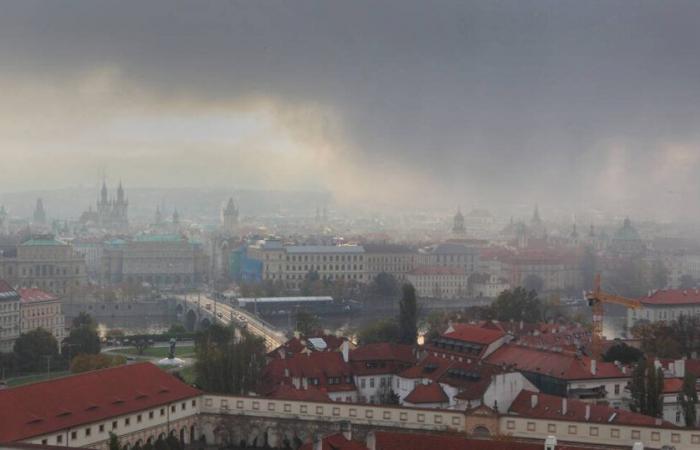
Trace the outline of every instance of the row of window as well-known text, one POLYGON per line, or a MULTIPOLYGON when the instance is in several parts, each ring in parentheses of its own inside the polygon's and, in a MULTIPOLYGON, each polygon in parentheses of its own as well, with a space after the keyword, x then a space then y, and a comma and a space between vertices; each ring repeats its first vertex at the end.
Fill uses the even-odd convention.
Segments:
MULTIPOLYGON (((119 430, 120 426, 120 420, 112 420, 111 423, 106 423, 100 424, 96 427, 89 426, 82 429, 75 429, 70 431, 70 441, 78 440, 80 436, 87 438, 93 436, 93 430, 99 434, 104 434, 107 429, 107 425, 110 425, 109 431, 119 430)), ((122 427, 130 427, 133 418, 138 425, 144 421, 144 413, 139 414, 121 419, 122 427)), ((55 436, 55 444, 64 444, 64 433, 55 436)), ((155 409, 147 413, 148 420, 153 420, 155 416, 155 409)), ((159 408, 159 417, 165 417, 166 411, 166 407, 159 408)), ((187 402, 181 402, 180 407, 181 411, 187 410, 187 402)), ((170 408, 171 413, 175 413, 177 409, 177 405, 171 405, 170 408)), ((43 445, 49 445, 48 438, 42 440, 43 445)), ((191 400, 191 406, 193 409, 196 405, 196 400, 191 400)))
MULTIPOLYGON (((368 408, 364 410, 364 418, 369 419, 380 419, 390 421, 397 420, 402 422, 406 422, 410 419, 407 411, 390 410, 386 409, 381 412, 381 416, 379 416, 380 411, 375 408, 368 408), (377 417, 374 416, 376 411, 377 417)), ((337 417, 341 416, 341 407, 337 406, 330 407, 330 411, 326 410, 327 406, 316 405, 310 412, 309 405, 303 404, 298 404, 298 413, 302 415, 314 414, 317 416, 323 416, 330 412, 330 415, 337 417)), ((439 425, 445 423, 449 419, 452 426, 459 426, 463 425, 463 418, 457 414, 445 416, 439 413, 435 413, 427 415, 432 417, 433 423, 439 425)), ((418 412, 415 415, 415 421, 421 423, 426 423, 426 413, 418 412)), ((350 407, 347 411, 349 418, 358 418, 358 408, 350 407)), ((229 411, 228 399, 221 399, 219 406, 222 411, 229 411)), ((292 413, 293 408, 291 403, 283 403, 283 413, 292 413)), ((242 399, 235 402, 235 409, 243 410, 247 407, 242 399)), ((277 403, 272 401, 267 403, 267 411, 274 412, 276 409, 277 403)), ((253 411, 259 411, 261 406, 260 401, 254 400, 251 405, 253 411)), ((205 407, 213 407, 213 399, 207 398, 205 401, 205 407)))
POLYGON ((316 262, 349 261, 363 261, 363 255, 297 255, 287 255, 286 261, 312 262, 316 262))
MULTIPOLYGON (((601 433, 600 427, 593 425, 585 425, 569 424, 565 426, 562 424, 548 423, 546 432, 554 435, 561 434, 565 431, 570 435, 579 435, 579 429, 581 429, 581 436, 604 437, 601 433)), ((641 430, 629 430, 629 438, 625 437, 620 437, 624 434, 620 428, 610 428, 608 437, 614 439, 630 439, 638 442, 641 438, 641 430)), ((538 423, 530 421, 526 423, 526 430, 529 432, 538 432, 538 423)), ((662 439, 660 431, 652 431, 650 434, 651 441, 658 442, 662 439)), ((680 433, 671 433, 671 443, 681 443, 681 438, 680 433)), ((516 425, 515 420, 507 420, 506 425, 507 430, 516 430, 516 425)), ((698 435, 691 435, 691 444, 700 444, 700 434, 698 435)))

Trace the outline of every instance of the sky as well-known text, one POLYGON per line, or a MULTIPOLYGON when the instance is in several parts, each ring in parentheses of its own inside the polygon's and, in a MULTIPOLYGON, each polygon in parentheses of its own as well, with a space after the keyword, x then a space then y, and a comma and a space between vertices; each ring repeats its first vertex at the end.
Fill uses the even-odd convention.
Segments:
POLYGON ((193 1, 4 0, 0 5, 0 191, 11 191, 97 185, 102 178, 140 187, 212 187, 325 190, 340 203, 380 208, 481 207, 508 204, 541 204, 582 210, 596 208, 628 214, 700 218, 700 57, 700 1, 599 1, 531 0, 442 1, 394 0, 193 1))

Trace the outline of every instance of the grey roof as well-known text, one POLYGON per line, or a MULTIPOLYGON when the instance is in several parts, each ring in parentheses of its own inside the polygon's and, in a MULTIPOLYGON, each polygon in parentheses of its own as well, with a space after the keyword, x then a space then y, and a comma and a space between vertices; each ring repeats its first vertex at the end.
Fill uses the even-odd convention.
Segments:
POLYGON ((290 246, 286 247, 287 253, 294 254, 326 253, 327 254, 343 253, 348 254, 361 254, 365 252, 363 246, 353 245, 334 246, 328 245, 329 246, 319 245, 310 245, 308 246, 290 246))
POLYGON ((413 253, 415 250, 408 246, 400 244, 386 243, 368 243, 363 245, 364 249, 366 253, 413 253))
POLYGON ((472 247, 459 243, 448 242, 446 243, 441 243, 423 250, 423 251, 427 253, 440 254, 458 254, 477 253, 480 251, 476 248, 472 247))

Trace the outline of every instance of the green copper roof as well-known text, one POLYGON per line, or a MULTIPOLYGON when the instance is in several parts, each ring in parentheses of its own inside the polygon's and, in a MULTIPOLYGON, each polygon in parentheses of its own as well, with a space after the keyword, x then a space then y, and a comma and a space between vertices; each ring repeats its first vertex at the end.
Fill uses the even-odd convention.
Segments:
POLYGON ((20 244, 23 246, 62 246, 67 245, 66 243, 59 241, 55 239, 31 239, 20 244))

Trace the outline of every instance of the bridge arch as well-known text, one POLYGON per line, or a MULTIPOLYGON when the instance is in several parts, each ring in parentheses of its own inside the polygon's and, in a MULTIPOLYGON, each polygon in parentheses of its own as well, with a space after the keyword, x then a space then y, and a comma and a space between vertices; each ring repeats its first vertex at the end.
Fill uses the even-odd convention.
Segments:
POLYGON ((184 320, 184 324, 185 328, 189 331, 196 331, 198 316, 197 318, 197 314, 193 309, 189 309, 185 315, 184 320))

